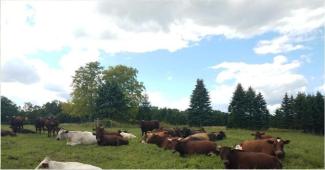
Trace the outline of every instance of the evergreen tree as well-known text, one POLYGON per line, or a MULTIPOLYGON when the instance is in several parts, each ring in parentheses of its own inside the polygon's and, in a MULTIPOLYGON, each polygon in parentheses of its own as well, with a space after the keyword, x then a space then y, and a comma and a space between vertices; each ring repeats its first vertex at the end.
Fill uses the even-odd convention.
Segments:
POLYGON ((306 112, 303 113, 302 118, 303 122, 302 120, 302 127, 304 132, 312 132, 313 130, 313 118, 312 113, 313 115, 314 110, 312 106, 314 105, 313 96, 311 95, 307 95, 306 100, 306 112))
POLYGON ((228 120, 227 127, 232 128, 245 128, 246 123, 245 123, 247 120, 245 115, 246 107, 245 96, 245 92, 241 84, 239 83, 237 86, 232 98, 231 102, 228 108, 228 112, 231 114, 228 116, 228 120))
POLYGON ((128 116, 126 111, 127 109, 127 101, 122 91, 118 85, 114 82, 106 82, 99 87, 98 94, 98 98, 96 98, 97 112, 97 116, 101 118, 110 118, 116 120, 122 121, 126 121, 128 120, 128 116))
POLYGON ((151 110, 150 101, 149 103, 148 95, 145 94, 143 100, 140 104, 139 111, 136 117, 137 120, 151 120, 151 113, 150 115, 151 110))
POLYGON ((188 109, 189 115, 188 120, 189 118, 189 125, 192 126, 201 126, 205 124, 205 123, 208 119, 212 110, 211 106, 210 101, 209 95, 204 85, 203 80, 197 79, 197 83, 195 88, 192 93, 191 98, 190 104, 190 108, 188 109))
POLYGON ((314 118, 314 128, 316 133, 320 133, 324 134, 324 96, 319 92, 317 92, 315 97, 314 98, 314 111, 315 109, 313 120, 314 118))
POLYGON ((255 119, 256 127, 256 129, 267 129, 269 128, 270 120, 270 116, 269 112, 267 108, 267 105, 264 99, 262 94, 260 93, 258 93, 257 97, 256 95, 257 107, 257 113, 258 113, 255 119))
POLYGON ((247 121, 243 122, 246 124, 242 126, 246 127, 244 128, 255 129, 256 129, 257 124, 261 124, 263 122, 259 122, 261 121, 261 116, 259 112, 258 114, 258 104, 256 98, 256 94, 254 90, 253 90, 250 86, 245 94, 245 99, 246 105, 244 109, 246 108, 244 116, 246 117, 242 119, 244 119, 247 121))
POLYGON ((303 114, 307 112, 306 97, 307 96, 303 93, 298 93, 294 101, 293 109, 295 117, 294 118, 294 128, 297 129, 302 129, 303 121, 303 114))

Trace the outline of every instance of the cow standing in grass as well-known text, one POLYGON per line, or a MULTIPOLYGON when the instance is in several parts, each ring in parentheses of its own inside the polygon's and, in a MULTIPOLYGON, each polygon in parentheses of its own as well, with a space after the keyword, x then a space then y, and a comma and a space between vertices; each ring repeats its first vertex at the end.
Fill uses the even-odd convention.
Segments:
POLYGON ((50 117, 46 119, 45 122, 45 127, 47 128, 48 132, 48 137, 55 136, 55 133, 57 133, 59 129, 59 124, 58 120, 53 117, 50 117))
POLYGON ((12 129, 14 133, 15 133, 22 131, 20 130, 24 128, 23 125, 25 119, 27 119, 21 116, 15 116, 17 117, 13 117, 10 121, 10 126, 12 129))
POLYGON ((37 118, 34 125, 35 125, 36 133, 39 132, 41 135, 42 130, 45 131, 44 126, 45 128, 45 123, 46 119, 41 117, 37 118))
POLYGON ((155 129, 159 129, 160 125, 159 121, 155 120, 147 121, 141 120, 140 124, 141 132, 142 132, 141 135, 142 137, 147 131, 151 131, 155 129))

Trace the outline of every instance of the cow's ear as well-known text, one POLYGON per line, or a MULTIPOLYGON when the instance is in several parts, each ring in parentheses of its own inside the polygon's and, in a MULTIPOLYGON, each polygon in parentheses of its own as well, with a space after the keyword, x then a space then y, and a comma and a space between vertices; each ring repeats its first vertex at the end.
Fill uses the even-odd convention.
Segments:
POLYGON ((70 131, 66 130, 65 133, 68 133, 70 131))
POLYGON ((251 133, 252 136, 256 136, 256 134, 255 133, 251 133))
POLYGON ((269 139, 270 140, 267 140, 268 143, 273 144, 274 144, 274 141, 269 139))
POLYGON ((259 133, 262 135, 263 135, 266 133, 264 132, 259 133))
POLYGON ((285 139, 284 144, 289 144, 290 142, 290 140, 286 140, 285 139))

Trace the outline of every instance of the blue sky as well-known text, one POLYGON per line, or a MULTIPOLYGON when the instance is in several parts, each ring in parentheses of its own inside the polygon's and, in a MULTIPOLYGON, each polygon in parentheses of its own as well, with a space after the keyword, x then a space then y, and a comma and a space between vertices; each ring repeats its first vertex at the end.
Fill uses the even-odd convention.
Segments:
POLYGON ((20 105, 26 102, 41 104, 54 99, 68 101, 71 90, 71 77, 76 69, 92 61, 99 61, 105 67, 121 64, 133 67, 139 70, 138 79, 143 82, 152 105, 175 108, 183 110, 188 107, 189 99, 197 78, 203 79, 210 96, 213 107, 225 111, 229 103, 233 91, 237 83, 242 83, 246 89, 250 85, 257 91, 263 93, 271 113, 278 107, 285 92, 294 95, 299 91, 313 93, 319 90, 324 92, 324 8, 321 1, 312 1, 308 3, 299 0, 282 2, 278 1, 252 2, 249 7, 240 1, 225 3, 220 1, 86 1, 74 2, 52 1, 48 2, 30 1, 1 1, 1 35, 2 85, 2 94, 8 97, 20 105), (60 9, 61 13, 56 13, 56 9, 60 9), (142 9, 142 5, 146 5, 146 9, 142 9), (233 8, 240 9, 234 12, 233 8))

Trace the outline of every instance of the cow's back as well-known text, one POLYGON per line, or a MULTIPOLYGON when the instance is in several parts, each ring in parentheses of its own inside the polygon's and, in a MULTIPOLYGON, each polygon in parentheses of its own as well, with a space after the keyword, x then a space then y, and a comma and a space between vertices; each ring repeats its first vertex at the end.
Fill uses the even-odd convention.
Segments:
POLYGON ((270 155, 274 155, 273 150, 273 145, 268 143, 267 140, 268 139, 262 139, 260 140, 249 140, 245 141, 240 144, 242 148, 242 150, 250 152, 262 152, 270 155))

